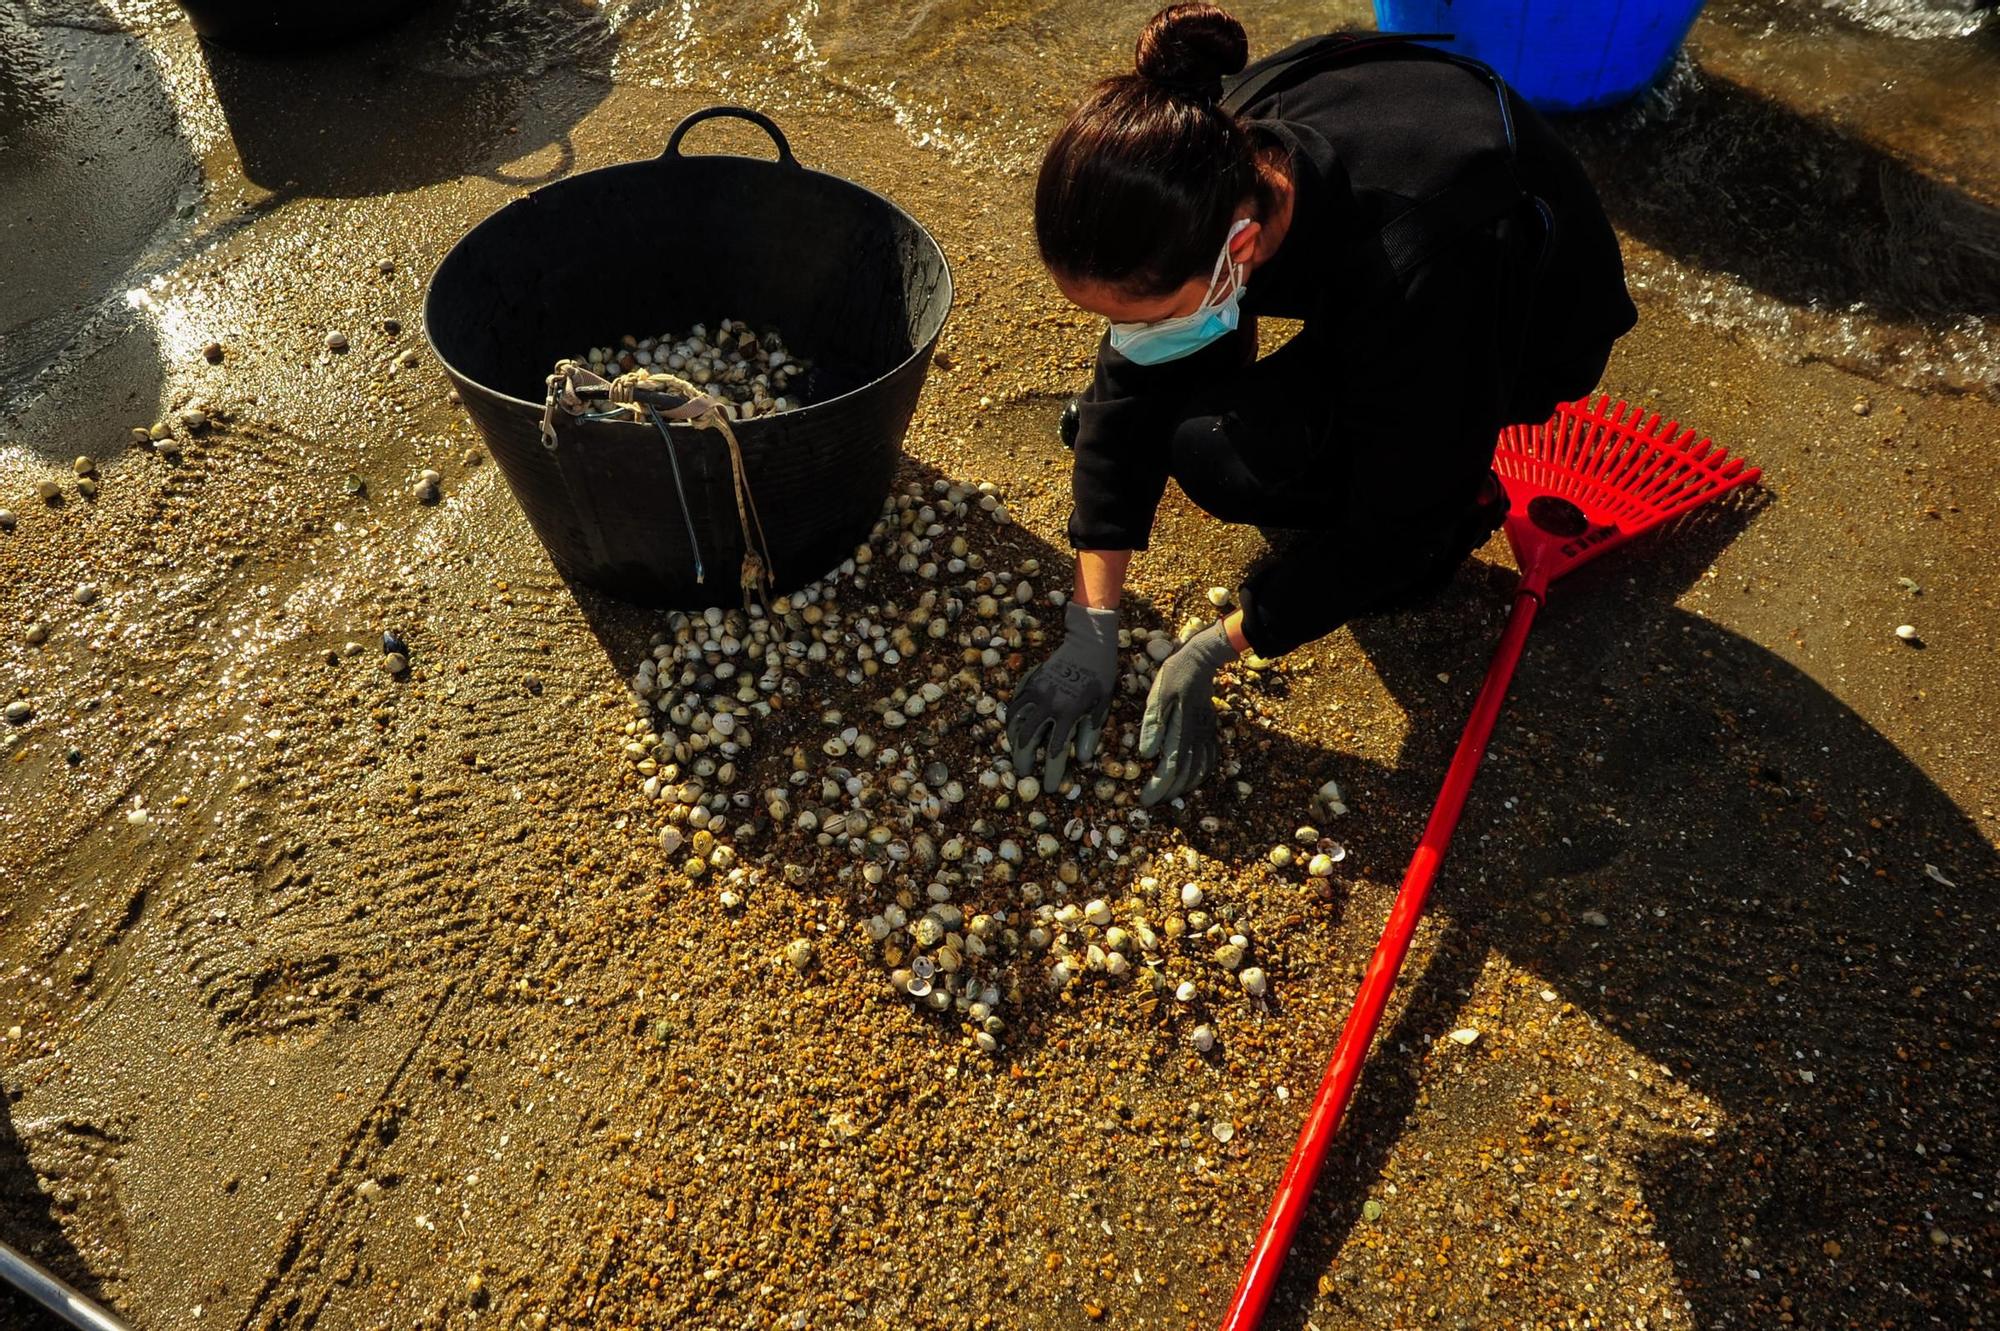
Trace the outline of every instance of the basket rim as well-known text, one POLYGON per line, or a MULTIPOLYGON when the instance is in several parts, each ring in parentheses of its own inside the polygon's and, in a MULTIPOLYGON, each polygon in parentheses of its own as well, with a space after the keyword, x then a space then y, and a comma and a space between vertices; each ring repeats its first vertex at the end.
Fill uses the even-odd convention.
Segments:
MULTIPOLYGON (((887 196, 845 177, 798 164, 788 166, 772 160, 734 153, 712 153, 692 156, 646 158, 600 166, 550 183, 501 205, 465 232, 442 257, 427 283, 423 308, 424 339, 430 350, 450 376, 507 405, 541 413, 545 406, 497 389, 460 369, 439 347, 432 329, 432 305, 436 298, 438 275, 487 227, 515 209, 533 206, 541 196, 611 173, 692 167, 704 162, 744 165, 792 175, 802 172, 868 197, 908 223, 935 253, 942 270, 944 306, 931 337, 884 372, 839 395, 797 407, 781 414, 794 418, 850 399, 905 371, 915 361, 932 353, 955 306, 956 282, 947 253, 927 227, 887 196)), ((599 423, 655 430, 649 421, 606 421, 599 423)), ((669 422, 670 426, 698 429, 689 422, 669 422)), ((758 417, 741 424, 751 428, 768 417, 758 417)))

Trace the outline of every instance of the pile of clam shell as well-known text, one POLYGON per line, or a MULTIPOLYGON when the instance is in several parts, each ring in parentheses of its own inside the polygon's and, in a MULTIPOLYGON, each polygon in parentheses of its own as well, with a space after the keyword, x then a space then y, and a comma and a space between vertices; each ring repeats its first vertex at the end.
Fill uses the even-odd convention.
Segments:
MULTIPOLYGON (((1207 1011, 1264 999, 1269 984, 1246 921, 1193 878, 1215 867, 1137 801, 1142 777, 1132 705, 1089 764, 1073 763, 1059 790, 1012 770, 1004 745, 1004 692, 1053 647, 1063 595, 1038 590, 1039 562, 976 549, 973 537, 1011 522, 995 487, 938 481, 891 495, 869 539, 825 578, 764 608, 674 612, 631 678, 624 750, 645 800, 659 811, 658 836, 690 882, 712 885, 728 910, 768 884, 843 896, 856 903, 861 945, 875 955, 893 992, 956 1022, 965 1039, 988 1054, 1000 1050, 1023 983, 1148 985, 1155 1008, 1187 1014, 1189 1043, 1206 1054, 1217 1042, 1207 1011)), ((1177 642, 1163 631, 1120 630, 1125 691, 1139 696, 1177 642)), ((1252 794, 1228 762, 1215 799, 1252 794)), ((783 957, 803 972, 811 955, 801 939, 783 957)), ((1331 813, 1337 789, 1314 798, 1314 814, 1331 813)), ((1318 850, 1318 833, 1301 828, 1300 842, 1318 850)))
POLYGON ((707 324, 695 323, 683 337, 670 334, 642 338, 626 334, 616 345, 593 347, 577 358, 608 379, 637 371, 663 372, 679 376, 725 401, 725 409, 733 420, 777 414, 804 405, 813 362, 790 353, 776 328, 760 333, 741 320, 722 319, 711 332, 707 324))

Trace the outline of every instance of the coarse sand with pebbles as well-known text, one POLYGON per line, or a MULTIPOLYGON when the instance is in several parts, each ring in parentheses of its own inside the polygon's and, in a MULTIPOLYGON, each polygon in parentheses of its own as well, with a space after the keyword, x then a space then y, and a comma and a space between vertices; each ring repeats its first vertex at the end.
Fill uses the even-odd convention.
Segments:
MULTIPOLYGON (((1148 671, 1263 549, 1170 495, 1126 605, 1122 687, 1100 757, 1048 791, 1008 770, 997 735, 1008 692, 1059 630, 1068 472, 1052 423, 1087 373, 1099 327, 1062 303, 1033 258, 1028 175, 980 166, 954 138, 829 75, 775 29, 688 64, 663 60, 672 13, 627 6, 590 42, 551 8, 537 61, 474 7, 443 5, 429 28, 270 71, 202 48, 169 8, 123 5, 32 25, 36 40, 89 51, 102 79, 149 81, 134 131, 172 133, 193 190, 161 195, 161 228, 70 322, 60 351, 8 381, 0 443, 0 1021, 0 1236, 145 1328, 1200 1328, 1219 1319, 1498 635, 1513 574, 1497 540, 1430 606, 1223 673, 1227 768, 1179 808, 1139 809, 1133 739, 1148 671), (877 531, 842 569, 770 608, 678 616, 616 604, 558 578, 425 348, 417 325, 427 274, 470 224, 540 180, 654 152, 681 115, 756 92, 804 161, 888 193, 937 234, 960 291, 877 531)), ((1272 1313, 1279 1328, 1982 1326, 1995 1308, 1995 743, 1999 407, 1987 396, 1796 356, 1746 324, 1689 317, 1684 283, 1736 267, 1640 209, 1620 210, 1644 318, 1612 359, 1606 391, 1680 417, 1766 469, 1760 493, 1609 557, 1551 595, 1272 1313)), ((1703 20, 1696 49, 1751 89, 1700 105, 1737 115, 1758 77, 1739 6, 1703 20)), ((1061 106, 960 75, 1029 144, 1061 106)), ((753 130, 714 125, 699 150, 769 153, 753 130)), ((1814 129, 1821 160, 1862 150, 1814 129)))

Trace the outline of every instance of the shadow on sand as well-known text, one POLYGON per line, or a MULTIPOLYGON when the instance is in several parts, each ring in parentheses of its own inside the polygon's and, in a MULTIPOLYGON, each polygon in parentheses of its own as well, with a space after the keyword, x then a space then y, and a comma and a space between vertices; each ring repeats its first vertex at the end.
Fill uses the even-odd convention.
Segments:
POLYGON ((203 42, 203 56, 247 179, 278 196, 349 197, 401 194, 471 174, 526 188, 565 176, 575 163, 569 132, 609 91, 613 32, 594 5, 562 4, 547 6, 458 0, 430 5, 388 32, 310 55, 254 54, 203 42), (521 175, 490 166, 496 158, 511 160, 554 146, 554 162, 521 175), (549 81, 543 74, 553 66, 567 66, 577 77, 549 81))
MULTIPOLYGON (((1628 1148, 1641 1162, 1644 1200, 1698 1325, 1771 1325, 1787 1310, 1803 1325, 1898 1324, 1918 1310, 1956 1325, 1993 1292, 1976 1256, 1996 1239, 1991 1211, 1971 1193, 2000 1149, 1990 991, 1999 951, 1983 914, 2000 863, 1974 823, 1911 761, 1830 693, 1767 650, 1673 605, 1757 509, 1750 495, 1651 536, 1564 580, 1541 617, 1430 910, 1443 936, 1425 971, 1404 974, 1400 1013, 1375 1050, 1285 1280, 1270 1325, 1304 1327, 1318 1279, 1350 1238, 1369 1182, 1380 1176, 1418 1099, 1422 1047, 1445 1031, 1495 948, 1721 1108, 1724 1126, 1710 1140, 1663 1136, 1628 1148), (1583 910, 1603 910, 1609 929, 1579 927, 1583 910)), ((1392 769, 1281 737, 1237 756, 1258 766, 1255 809, 1207 790, 1177 816, 1189 840, 1246 872, 1331 769, 1368 795, 1372 817, 1349 830, 1351 864, 1390 884, 1416 841, 1508 604, 1512 572, 1475 560, 1432 606, 1350 628, 1414 728, 1392 769), (1194 826, 1208 812, 1224 817, 1221 835, 1194 826)), ((627 669, 662 619, 575 589, 609 659, 627 669)), ((990 563, 1064 568, 1068 557, 1014 528, 988 544, 990 563)), ((1055 998, 1025 982, 1017 1052, 1062 1019, 1055 998)), ((1338 682, 1306 672, 1270 686, 1309 708, 1335 696, 1338 682)), ((1522 1312, 1538 1295, 1530 1276, 1486 1292, 1496 1320, 1522 1312)), ((1273 1153, 1288 1149, 1296 1116, 1270 1136, 1273 1153)), ((869 597, 902 589, 884 574, 869 597)), ((1282 993, 1288 957, 1270 963, 1282 993)), ((1094 1007, 1092 1020, 1137 1020, 1094 1007)), ((1336 904, 1316 928, 1337 926, 1336 904)), ((1138 603, 1132 621, 1158 620, 1138 603)))
MULTIPOLYGON (((1657 1137, 1641 1152, 1644 1197, 1697 1325, 1812 1325, 1963 1324, 1994 1296, 1982 1259, 1997 1235, 1991 1209, 1973 1193, 2000 1145, 1993 1081, 1992 981, 2000 953, 1988 924, 2000 863, 1980 830, 1915 764, 1824 688, 1760 646, 1672 606, 1749 517, 1749 504, 1699 514, 1559 583, 1531 643, 1432 905, 1447 930, 1425 973, 1405 977, 1406 1008, 1376 1049, 1335 1155, 1353 1163, 1324 1182, 1287 1285, 1308 1292, 1355 1227, 1367 1184, 1381 1174, 1418 1094, 1417 1050, 1446 1029, 1494 948, 1721 1108, 1724 1123, 1710 1140, 1657 1137), (1608 930, 1576 923, 1593 908, 1611 917, 1608 930)), ((1421 725, 1384 781, 1401 813, 1370 831, 1413 846, 1462 717, 1435 704, 1438 669, 1476 679, 1491 642, 1490 607, 1504 602, 1512 576, 1492 566, 1467 566, 1447 602, 1411 619, 1358 622, 1352 630, 1394 696, 1421 725)), ((1302 1327, 1308 1311, 1295 1300, 1274 1326, 1302 1327)))
POLYGON ((1951 324, 1963 318, 2000 320, 2000 209, 1833 126, 1817 122, 1722 76, 1703 70, 1676 74, 1655 97, 1640 106, 1555 120, 1559 132, 1584 161, 1617 228, 1697 270, 1726 272, 1789 304, 1839 310, 1862 302, 1887 319, 1951 324))
MULTIPOLYGON (((67 1239, 60 1214, 77 1209, 81 1193, 88 1191, 90 1203, 112 1201, 96 1195, 101 1181, 84 1169, 69 1177, 60 1165, 47 1183, 30 1162, 11 1110, 15 1092, 0 1090, 0 1239, 87 1297, 108 1308, 111 1302, 88 1264, 67 1239)), ((26 1328, 58 1325, 57 1321, 31 1300, 0 1283, 0 1326, 26 1328)), ((57 1125, 56 1136, 72 1136, 63 1129, 73 1125, 57 1125)))

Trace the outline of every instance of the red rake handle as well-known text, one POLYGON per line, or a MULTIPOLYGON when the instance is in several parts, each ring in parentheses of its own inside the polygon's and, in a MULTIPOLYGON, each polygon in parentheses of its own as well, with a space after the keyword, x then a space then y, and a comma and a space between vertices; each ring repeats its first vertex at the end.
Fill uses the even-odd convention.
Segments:
POLYGON ((1294 1235, 1350 1098, 1446 850, 1461 815, 1542 596, 1543 585, 1524 585, 1517 593, 1507 624, 1415 855, 1407 869, 1385 926, 1222 1325, 1224 1331, 1256 1331, 1272 1296, 1294 1235))

